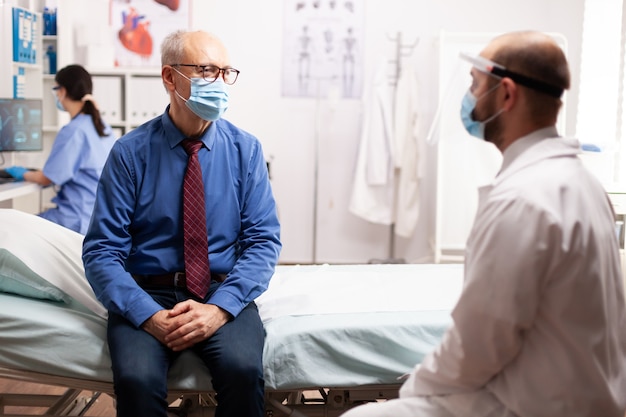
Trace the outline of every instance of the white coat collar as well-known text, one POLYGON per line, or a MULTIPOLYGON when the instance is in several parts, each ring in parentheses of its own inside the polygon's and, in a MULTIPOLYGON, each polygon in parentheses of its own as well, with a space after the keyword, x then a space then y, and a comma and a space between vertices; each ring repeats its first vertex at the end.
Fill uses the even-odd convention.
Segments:
POLYGON ((535 131, 525 136, 520 138, 510 145, 503 153, 503 161, 501 169, 495 181, 497 181, 529 165, 541 160, 558 156, 574 156, 580 153, 580 145, 577 139, 559 137, 556 127, 550 126, 535 131))

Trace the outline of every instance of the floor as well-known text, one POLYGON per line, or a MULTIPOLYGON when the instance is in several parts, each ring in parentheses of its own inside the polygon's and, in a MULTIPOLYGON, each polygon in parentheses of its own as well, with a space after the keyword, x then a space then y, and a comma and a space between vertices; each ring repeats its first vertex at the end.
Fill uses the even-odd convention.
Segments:
MULTIPOLYGON (((65 388, 47 385, 24 382, 0 378, 0 392, 4 393, 27 394, 40 394, 59 395, 65 393, 65 388)), ((94 404, 82 415, 87 416, 98 416, 115 417, 115 410, 112 398, 106 394, 102 394, 96 399, 94 404)), ((26 407, 6 406, 3 414, 12 415, 44 415, 46 408, 42 407, 26 407)), ((86 401, 92 397, 92 392, 83 390, 76 401, 86 401)))

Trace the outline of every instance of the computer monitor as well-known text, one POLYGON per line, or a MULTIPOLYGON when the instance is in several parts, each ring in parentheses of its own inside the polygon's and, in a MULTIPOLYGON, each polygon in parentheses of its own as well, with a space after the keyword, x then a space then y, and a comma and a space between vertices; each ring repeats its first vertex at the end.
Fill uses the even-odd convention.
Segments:
POLYGON ((0 152, 19 151, 39 151, 43 150, 42 107, 42 99, 6 99, 0 98, 0 152))

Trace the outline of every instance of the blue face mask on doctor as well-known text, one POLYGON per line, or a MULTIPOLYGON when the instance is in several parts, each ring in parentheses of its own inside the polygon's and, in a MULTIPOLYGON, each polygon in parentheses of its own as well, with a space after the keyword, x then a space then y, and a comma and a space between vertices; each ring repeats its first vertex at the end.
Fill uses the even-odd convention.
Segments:
POLYGON ((183 98, 175 89, 176 94, 182 99, 190 110, 199 117, 207 121, 214 121, 219 119, 228 108, 229 95, 227 90, 227 86, 223 80, 219 78, 212 82, 207 81, 202 78, 189 78, 174 68, 180 75, 189 80, 191 84, 190 95, 188 99, 183 98))
POLYGON ((461 119, 465 128, 469 134, 477 138, 484 140, 484 133, 485 125, 500 115, 503 111, 503 109, 499 110, 493 115, 482 121, 478 121, 473 118, 472 114, 478 101, 494 91, 500 84, 498 83, 478 98, 469 90, 467 91, 462 100, 461 107, 461 119))

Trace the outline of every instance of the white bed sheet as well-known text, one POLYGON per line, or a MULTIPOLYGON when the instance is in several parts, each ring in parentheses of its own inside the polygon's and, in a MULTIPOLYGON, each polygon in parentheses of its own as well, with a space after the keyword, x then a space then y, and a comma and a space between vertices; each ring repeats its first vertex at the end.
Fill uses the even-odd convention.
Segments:
POLYGON ((267 320, 277 317, 288 316, 375 312, 426 311, 450 310, 460 295, 462 266, 457 264, 378 264, 356 265, 325 265, 314 265, 279 266, 269 285, 268 290, 256 300, 261 315, 267 320))
POLYGON ((279 266, 266 293, 256 299, 267 334, 264 355, 266 385, 276 389, 311 387, 350 387, 374 384, 397 384, 399 376, 407 372, 438 344, 445 330, 451 323, 449 312, 458 298, 462 285, 462 265, 406 264, 402 265, 380 264, 376 265, 305 265, 291 267, 279 266))
MULTIPOLYGON (((450 322, 449 314, 462 289, 462 265, 436 265, 422 264, 400 265, 330 265, 278 266, 268 289, 257 301, 266 332, 264 363, 267 388, 277 390, 322 387, 354 387, 372 384, 399 384, 397 378, 408 371, 436 346, 450 322)), ((33 270, 71 297, 70 304, 28 298, 0 292, 0 368, 110 384, 112 380, 106 337, 106 314, 86 283, 82 267, 80 235, 38 217, 0 208, 0 247, 9 250, 33 270)), ((211 391, 210 375, 200 359, 187 352, 174 365, 170 373, 169 388, 178 391, 211 391)))
MULTIPOLYGON (((342 307, 342 298, 355 310, 361 304, 347 301, 371 292, 395 298, 389 287, 394 287, 400 301, 404 292, 420 293, 422 298, 428 298, 429 288, 437 287, 438 273, 445 272, 443 280, 451 292, 460 289, 462 267, 449 265, 353 265, 349 266, 306 266, 277 268, 277 279, 258 303, 267 334, 264 355, 265 373, 267 388, 276 390, 315 387, 350 387, 371 384, 394 384, 399 376, 408 371, 436 346, 450 322, 449 311, 453 304, 441 309, 421 309, 418 304, 412 305, 388 303, 389 298, 380 298, 382 309, 373 304, 370 311, 350 311, 334 312, 334 307, 342 307), (325 271, 336 280, 334 288, 311 286, 312 277, 325 271), (375 272, 382 281, 374 286, 367 287, 360 284, 360 277, 375 272), (298 303, 298 288, 308 293, 307 302, 298 303), (318 303, 323 314, 314 314, 312 307, 318 303), (293 315, 284 304, 294 304, 293 315), (327 300, 323 292, 335 292, 327 300), (290 301, 288 288, 292 288, 294 296, 290 301), (381 285, 388 288, 384 291, 376 291, 381 285), (429 286, 420 286, 424 281, 429 282, 429 286)), ((106 320, 79 304, 66 305, 56 302, 30 299, 8 294, 0 294, 0 367, 79 379, 108 382, 112 380, 108 350, 105 342, 106 320)), ((210 391, 211 387, 207 369, 195 356, 189 354, 175 365, 170 375, 170 389, 210 391)))

